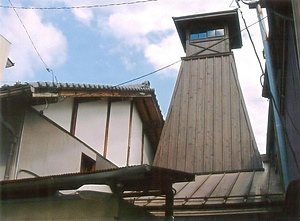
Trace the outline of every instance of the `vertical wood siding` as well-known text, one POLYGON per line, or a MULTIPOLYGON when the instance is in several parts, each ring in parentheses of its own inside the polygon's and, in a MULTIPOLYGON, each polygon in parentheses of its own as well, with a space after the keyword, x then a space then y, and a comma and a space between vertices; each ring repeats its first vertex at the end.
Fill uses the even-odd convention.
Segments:
POLYGON ((183 61, 175 88, 167 118, 163 130, 157 153, 155 158, 154 165, 162 167, 196 173, 203 173, 233 171, 238 170, 253 170, 262 168, 260 157, 256 144, 239 84, 234 59, 232 54, 198 58, 183 61))

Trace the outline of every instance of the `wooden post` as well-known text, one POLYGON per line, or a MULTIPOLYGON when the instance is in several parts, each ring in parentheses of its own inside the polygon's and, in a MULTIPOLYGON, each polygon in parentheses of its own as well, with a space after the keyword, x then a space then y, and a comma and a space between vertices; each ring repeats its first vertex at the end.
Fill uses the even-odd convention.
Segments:
POLYGON ((169 220, 174 220, 173 213, 174 196, 173 194, 172 187, 172 183, 170 182, 168 182, 166 186, 166 191, 165 189, 166 193, 165 206, 165 220, 171 221, 169 220))

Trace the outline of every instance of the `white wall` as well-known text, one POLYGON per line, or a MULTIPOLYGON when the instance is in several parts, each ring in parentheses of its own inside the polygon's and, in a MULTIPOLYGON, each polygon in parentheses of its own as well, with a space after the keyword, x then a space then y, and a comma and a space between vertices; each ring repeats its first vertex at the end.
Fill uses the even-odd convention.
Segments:
POLYGON ((4 70, 6 66, 7 61, 10 48, 10 42, 1 35, 0 36, 0 81, 2 81, 3 73, 4 75, 4 70))
MULTIPOLYGON (((104 144, 108 103, 107 99, 97 101, 79 102, 78 107, 75 132, 75 136, 94 149, 98 153, 103 154, 104 150, 104 144)), ((125 101, 112 101, 111 106, 109 125, 108 138, 106 158, 115 164, 120 167, 127 165, 128 143, 129 135, 130 109, 131 101, 127 100, 125 101)), ((44 115, 68 131, 70 130, 73 106, 73 98, 67 98, 61 102, 45 105, 38 105, 33 107, 38 111, 43 110, 44 115)), ((129 165, 140 165, 142 161, 142 129, 143 125, 135 105, 133 108, 131 136, 129 165)), ((151 164, 153 159, 153 155, 150 143, 149 142, 147 136, 144 137, 143 163, 151 164)))
POLYGON ((152 150, 151 145, 147 136, 145 134, 144 137, 144 142, 143 159, 143 164, 147 164, 152 165, 153 160, 154 158, 154 154, 152 150))
POLYGON ((41 105, 37 105, 32 107, 39 111, 43 110, 44 115, 65 129, 65 130, 70 131, 71 120, 72 116, 73 104, 73 98, 67 98, 57 103, 52 103, 41 105))
POLYGON ((130 148, 130 153, 129 164, 132 165, 139 165, 141 164, 142 146, 142 139, 143 135, 142 133, 143 131, 142 126, 143 128, 142 122, 135 106, 134 106, 133 110, 132 123, 131 139, 130 148))
POLYGON ((101 154, 103 154, 104 144, 105 131, 107 112, 107 101, 105 100, 103 101, 98 101, 79 103, 78 108, 76 124, 75 135, 77 137, 93 148, 96 151, 101 154))
POLYGON ((107 150, 107 158, 118 166, 123 167, 121 166, 126 166, 127 155, 128 139, 129 129, 130 107, 130 101, 120 101, 116 102, 112 102, 111 105, 110 119, 109 134, 107 150))
MULTIPOLYGON (((81 154, 83 153, 95 160, 96 160, 96 154, 80 142, 72 137, 67 133, 59 129, 33 111, 26 112, 23 133, 20 145, 20 155, 17 170, 18 171, 23 169, 28 170, 40 176, 68 173, 79 172, 81 163, 81 154)), ((17 178, 32 177, 27 173, 23 172, 19 172, 17 178)))

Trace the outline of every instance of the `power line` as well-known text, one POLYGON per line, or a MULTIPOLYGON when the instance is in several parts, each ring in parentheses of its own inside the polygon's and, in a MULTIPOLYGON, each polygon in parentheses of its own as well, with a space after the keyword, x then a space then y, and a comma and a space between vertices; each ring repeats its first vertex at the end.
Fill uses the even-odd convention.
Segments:
MULTIPOLYGON (((154 74, 171 66, 175 65, 175 64, 180 62, 181 60, 181 59, 177 61, 176 61, 161 68, 146 74, 121 83, 115 85, 115 87, 123 85, 134 81, 140 79, 154 74)), ((217 45, 226 40, 230 38, 228 37, 225 38, 212 45, 207 47, 200 51, 193 54, 194 55, 188 56, 190 57, 194 56, 216 45, 217 45)), ((251 27, 267 17, 268 16, 266 16, 262 18, 243 29, 231 36, 234 36, 241 33, 242 31, 246 30, 246 29, 251 27)))
POLYGON ((151 72, 141 76, 135 78, 121 83, 114 86, 115 87, 116 87, 132 82, 145 77, 149 76, 158 72, 165 69, 178 63, 182 60, 181 59, 177 61, 163 67, 151 72))
POLYGON ((56 77, 53 72, 47 65, 37 49, 28 31, 26 27, 16 10, 16 8, 15 8, 10 0, 8 0, 11 6, 11 7, 14 11, 19 20, 23 27, 33 47, 38 56, 44 65, 45 68, 50 74, 51 72, 52 78, 53 83, 55 78, 56 80, 56 77))
POLYGON ((157 1, 158 0, 140 0, 138 1, 127 2, 115 3, 102 4, 90 5, 73 6, 69 6, 51 7, 29 7, 21 6, 17 7, 11 6, 0 5, 0 8, 18 9, 27 10, 63 10, 80 9, 84 9, 99 8, 115 6, 129 5, 145 3, 157 1))
MULTIPOLYGON (((247 25, 246 21, 243 15, 243 13, 240 6, 238 2, 238 0, 236 0, 236 3, 240 12, 241 16, 242 19, 245 26, 245 28, 247 32, 251 43, 255 53, 257 59, 260 66, 260 68, 262 72, 261 76, 260 77, 260 81, 262 85, 262 83, 261 78, 265 75, 263 67, 259 57, 254 43, 252 37, 248 28, 247 25)), ((248 3, 242 2, 246 4, 248 3)))

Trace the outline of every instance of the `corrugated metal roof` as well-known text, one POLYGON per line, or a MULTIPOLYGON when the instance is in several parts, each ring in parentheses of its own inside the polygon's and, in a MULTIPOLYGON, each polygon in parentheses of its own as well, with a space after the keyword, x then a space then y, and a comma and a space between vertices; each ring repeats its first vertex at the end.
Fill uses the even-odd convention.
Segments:
MULTIPOLYGON (((273 166, 272 168, 269 163, 265 163, 265 171, 242 172, 214 174, 200 175, 196 176, 195 181, 178 183, 172 184, 175 191, 174 200, 174 214, 177 215, 183 214, 188 215, 195 214, 214 213, 218 210, 224 210, 233 209, 233 213, 244 209, 252 206, 256 210, 268 210, 270 205, 282 205, 284 198, 284 191, 280 181, 280 177, 273 166)), ((127 199, 136 205, 144 207, 148 210, 155 213, 161 210, 165 204, 165 200, 164 196, 159 196, 145 197, 147 196, 135 198, 129 197, 127 199)), ((273 207, 274 210, 279 208, 273 207)))
POLYGON ((160 167, 170 168, 183 171, 197 173, 207 173, 237 171, 249 171, 262 169, 262 164, 243 98, 237 75, 233 54, 223 55, 222 54, 209 57, 201 57, 183 60, 166 120, 164 126, 153 165, 160 167))
POLYGON ((176 182, 189 181, 194 180, 194 175, 188 173, 150 166, 151 165, 136 165, 138 166, 133 166, 101 170, 90 172, 83 172, 64 174, 53 175, 40 177, 12 180, 0 181, 0 199, 17 199, 24 198, 47 197, 52 196, 59 190, 71 190, 76 189, 86 184, 105 184, 110 186, 115 193, 119 193, 125 190, 136 191, 143 191, 146 196, 149 190, 164 190, 165 183, 171 181, 172 183, 176 182))

